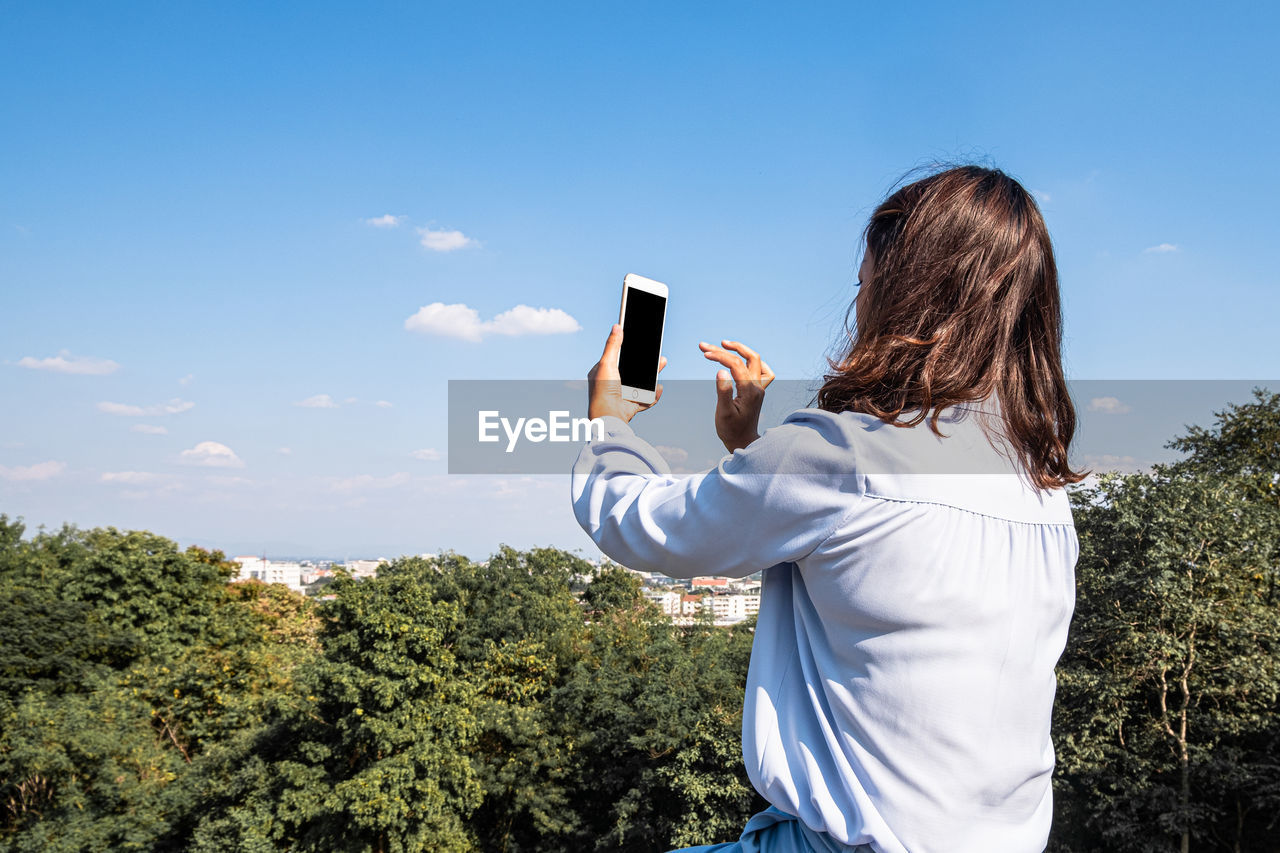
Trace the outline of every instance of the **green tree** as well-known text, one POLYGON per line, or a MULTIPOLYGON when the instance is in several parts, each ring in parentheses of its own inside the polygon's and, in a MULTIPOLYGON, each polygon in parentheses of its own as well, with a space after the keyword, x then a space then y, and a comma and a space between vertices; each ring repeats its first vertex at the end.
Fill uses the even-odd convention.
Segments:
POLYGON ((320 641, 324 654, 302 667, 296 693, 279 701, 277 718, 255 738, 210 764, 198 792, 200 820, 191 831, 195 850, 284 849, 311 851, 467 851, 473 847, 464 819, 476 807, 482 794, 466 751, 476 736, 473 686, 461 676, 446 640, 456 629, 460 609, 452 603, 433 601, 417 572, 405 570, 362 582, 343 577, 333 585, 336 599, 323 605, 320 641))
POLYGON ((1076 615, 1060 667, 1056 723, 1059 805, 1055 844, 1062 849, 1159 850, 1197 846, 1226 850, 1274 849, 1280 800, 1276 715, 1280 686, 1280 612, 1274 598, 1276 559, 1280 542, 1280 512, 1268 486, 1274 484, 1277 461, 1264 442, 1252 444, 1241 436, 1259 435, 1244 424, 1275 423, 1280 397, 1259 395, 1255 404, 1221 412, 1216 430, 1195 430, 1172 444, 1192 453, 1185 461, 1144 474, 1110 475, 1072 495, 1080 546, 1076 615))
POLYGON ((579 754, 573 786, 582 818, 581 831, 567 849, 641 851, 735 839, 752 810, 762 805, 747 782, 741 756, 741 708, 752 626, 675 628, 650 602, 644 606, 610 611, 591 620, 588 645, 555 701, 565 719, 573 719, 581 729, 577 739, 579 754))
POLYGON ((0 838, 14 850, 151 849, 186 809, 180 782, 204 751, 261 726, 275 693, 283 689, 307 645, 295 635, 282 645, 273 638, 284 622, 307 634, 307 605, 294 595, 295 609, 280 603, 279 621, 248 604, 244 588, 227 586, 231 568, 219 553, 180 548, 169 540, 148 533, 68 528, 22 540, 23 527, 0 515, 0 773, 0 803, 7 803, 0 838))

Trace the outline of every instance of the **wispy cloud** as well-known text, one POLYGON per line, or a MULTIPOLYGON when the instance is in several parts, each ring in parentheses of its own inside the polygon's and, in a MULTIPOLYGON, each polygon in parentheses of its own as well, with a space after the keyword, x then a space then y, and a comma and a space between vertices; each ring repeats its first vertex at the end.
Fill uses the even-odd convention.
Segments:
POLYGON ((149 472, 131 471, 121 471, 117 472, 104 472, 100 478, 100 482, 128 485, 146 485, 164 479, 161 475, 149 472))
POLYGON ((366 219, 365 221, 367 225, 378 228, 393 228, 397 227, 404 221, 405 217, 388 214, 385 215, 366 219))
POLYGON ((59 475, 67 468, 64 462, 51 460, 27 466, 15 466, 11 467, 0 465, 0 479, 22 482, 47 480, 59 475))
POLYGON ((443 252, 455 251, 460 249, 478 246, 478 241, 457 230, 434 230, 429 227, 423 227, 417 229, 421 239, 421 245, 430 251, 443 252))
POLYGON ((179 379, 179 385, 184 387, 188 385, 193 381, 195 377, 193 373, 190 373, 179 379))
POLYGON ((415 314, 406 319, 404 326, 406 330, 422 334, 456 338, 478 343, 486 335, 521 336, 574 333, 582 327, 572 316, 560 309, 550 308, 535 308, 521 304, 486 321, 482 321, 477 310, 462 303, 448 304, 436 302, 421 307, 415 314))
POLYGON ((391 402, 384 400, 377 400, 374 405, 380 408, 392 408, 393 404, 391 402))
POLYGON ((113 415, 131 417, 145 417, 171 415, 187 411, 195 407, 195 403, 188 401, 184 401, 179 398, 174 398, 167 403, 145 406, 141 406, 111 402, 100 402, 97 407, 102 412, 113 415))
POLYGON ((657 445, 656 448, 668 464, 673 474, 685 474, 694 473, 687 465, 690 455, 687 449, 675 446, 657 445))
POLYGON ((375 489, 383 489, 392 488, 406 484, 410 481, 409 473, 400 472, 389 476, 379 477, 367 474, 338 478, 328 478, 329 491, 347 493, 375 489))
POLYGON ((253 481, 248 478, 238 476, 218 475, 210 475, 206 477, 206 481, 216 486, 225 487, 237 487, 241 486, 252 485, 253 481))
POLYGON ((280 455, 283 455, 287 456, 292 454, 292 449, 289 447, 279 447, 276 452, 280 455))
POLYGON ((244 467, 244 463, 231 448, 218 442, 210 441, 199 442, 195 447, 181 452, 182 461, 188 464, 209 467, 229 467, 240 468, 244 467))
POLYGON ((1050 203, 1051 199, 1051 194, 1040 190, 1032 189, 1031 191, 1033 195, 1040 203, 1045 204, 1050 203))
POLYGON ((152 435, 166 435, 169 431, 163 426, 144 424, 135 424, 130 429, 134 432, 152 435))
POLYGON ((423 461, 437 461, 442 458, 442 454, 437 450, 433 448, 426 448, 413 451, 411 453, 412 458, 423 461))
POLYGON ((1150 469, 1150 464, 1141 461, 1130 455, 1098 454, 1085 454, 1081 460, 1083 467, 1091 470, 1095 482, 1098 475, 1110 471, 1122 473, 1137 473, 1150 469))
POLYGON ((1180 250, 1177 245, 1168 243, 1162 243, 1157 245, 1149 247, 1143 250, 1143 254, 1158 254, 1178 252, 1180 250))
POLYGON ((301 407, 312 408, 336 408, 338 405, 329 394, 318 394, 301 401, 296 402, 294 405, 301 407))
POLYGON ((72 356, 68 350, 61 350, 58 355, 44 358, 22 357, 16 365, 26 368, 67 374, 90 375, 108 375, 118 370, 120 365, 113 360, 82 356, 72 356))
POLYGON ((1125 414, 1131 412, 1131 407, 1115 397, 1111 396, 1093 397, 1089 402, 1088 411, 1114 415, 1125 414))
POLYGON ((185 490, 186 486, 181 479, 173 475, 139 471, 121 471, 117 472, 105 472, 99 477, 102 483, 120 487, 114 494, 123 499, 140 500, 164 498, 185 490))

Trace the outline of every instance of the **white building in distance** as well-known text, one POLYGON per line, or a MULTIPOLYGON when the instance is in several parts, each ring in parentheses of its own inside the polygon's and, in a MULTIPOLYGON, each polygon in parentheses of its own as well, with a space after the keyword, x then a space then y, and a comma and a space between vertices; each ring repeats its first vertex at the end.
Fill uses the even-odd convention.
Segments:
POLYGON ((343 565, 346 571, 354 578, 369 578, 376 577, 378 566, 388 562, 385 558, 376 560, 347 560, 343 565))
POLYGON ((291 562, 273 561, 254 556, 240 556, 232 559, 240 566, 237 576, 232 581, 258 580, 267 583, 277 583, 282 584, 297 592, 303 592, 302 574, 303 568, 300 562, 291 562))
POLYGON ((648 596, 677 624, 693 624, 700 612, 711 611, 714 624, 724 626, 738 623, 759 612, 760 595, 729 594, 713 595, 691 594, 680 591, 669 591, 648 596))

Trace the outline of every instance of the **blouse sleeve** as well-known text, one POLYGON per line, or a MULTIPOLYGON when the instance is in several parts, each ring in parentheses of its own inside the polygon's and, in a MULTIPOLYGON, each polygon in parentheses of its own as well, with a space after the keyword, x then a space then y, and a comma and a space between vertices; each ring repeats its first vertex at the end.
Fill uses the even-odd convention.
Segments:
POLYGON ((853 450, 839 433, 795 414, 748 446, 724 457, 715 468, 692 476, 674 477, 662 456, 620 419, 606 416, 604 438, 586 444, 573 467, 571 485, 574 512, 580 525, 606 555, 631 569, 660 572, 675 578, 711 576, 743 577, 779 563, 798 561, 822 543, 857 502, 860 490, 853 463, 853 450))

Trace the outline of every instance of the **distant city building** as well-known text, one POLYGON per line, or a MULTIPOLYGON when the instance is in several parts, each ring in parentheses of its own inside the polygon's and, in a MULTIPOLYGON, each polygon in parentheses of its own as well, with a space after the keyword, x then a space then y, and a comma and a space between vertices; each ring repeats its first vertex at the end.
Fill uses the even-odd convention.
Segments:
POLYGON ((726 577, 696 577, 691 580, 691 588, 696 589, 702 588, 715 589, 727 589, 731 579, 726 577))
POLYGON ((760 605, 760 595, 725 594, 719 595, 685 593, 678 591, 650 592, 647 596, 678 624, 692 624, 702 612, 710 611, 715 625, 733 625, 758 613, 760 605))
POLYGON ((348 560, 344 563, 344 567, 351 576, 357 578, 369 578, 376 577, 378 566, 388 562, 385 558, 376 560, 348 560))
POLYGON ((275 583, 282 584, 295 591, 303 592, 302 569, 301 563, 289 561, 273 561, 254 556, 240 556, 233 558, 233 562, 239 564, 239 571, 233 581, 259 580, 265 583, 275 583))
POLYGON ((306 567, 304 563, 304 570, 302 574, 302 583, 305 585, 311 585, 322 578, 333 577, 334 573, 333 569, 329 567, 306 567))
POLYGON ((760 595, 744 595, 730 594, 707 597, 713 613, 714 621, 718 624, 733 624, 744 620, 750 616, 759 613, 760 595))

